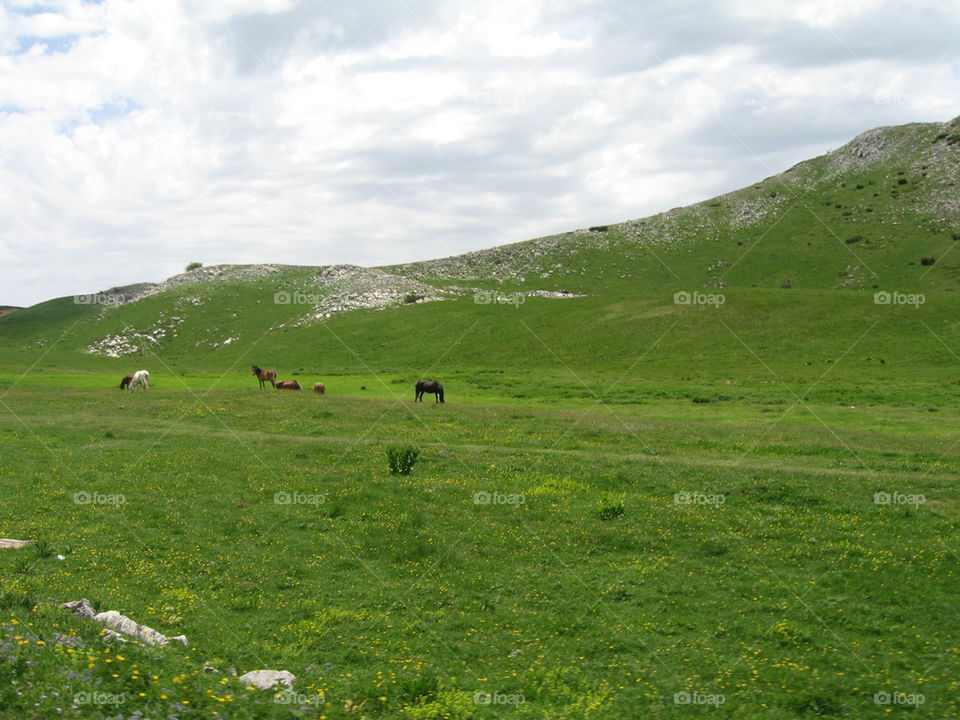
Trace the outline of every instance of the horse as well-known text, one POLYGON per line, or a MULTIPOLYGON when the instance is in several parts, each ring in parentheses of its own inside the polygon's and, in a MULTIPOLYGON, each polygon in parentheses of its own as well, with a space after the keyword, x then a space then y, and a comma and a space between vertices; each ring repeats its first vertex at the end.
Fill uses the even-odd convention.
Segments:
POLYGON ((122 379, 120 383, 119 389, 122 390, 127 389, 133 379, 133 375, 125 375, 122 379))
POLYGON ((260 388, 263 389, 265 382, 269 381, 273 387, 276 387, 276 370, 265 370, 253 364, 252 369, 253 374, 257 377, 260 383, 260 388))
POLYGON ((145 370, 138 370, 133 375, 129 385, 130 392, 135 392, 138 387, 146 391, 149 389, 149 372, 145 370))
POLYGON ((436 394, 436 402, 444 403, 444 392, 442 384, 436 381, 420 379, 416 384, 415 393, 415 401, 421 401, 424 393, 436 394))
POLYGON ((276 389, 301 390, 301 386, 299 384, 295 379, 290 381, 280 381, 276 382, 274 386, 276 389))
POLYGON ((313 387, 313 391, 321 395, 325 394, 325 385, 321 382, 316 382, 313 387))

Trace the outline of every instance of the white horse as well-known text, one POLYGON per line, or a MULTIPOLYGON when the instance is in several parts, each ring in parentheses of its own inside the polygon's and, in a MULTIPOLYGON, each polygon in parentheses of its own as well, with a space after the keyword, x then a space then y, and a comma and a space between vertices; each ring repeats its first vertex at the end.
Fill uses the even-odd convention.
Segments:
POLYGON ((145 370, 139 370, 134 373, 132 380, 129 385, 130 392, 135 392, 138 386, 147 391, 149 387, 149 372, 145 370))

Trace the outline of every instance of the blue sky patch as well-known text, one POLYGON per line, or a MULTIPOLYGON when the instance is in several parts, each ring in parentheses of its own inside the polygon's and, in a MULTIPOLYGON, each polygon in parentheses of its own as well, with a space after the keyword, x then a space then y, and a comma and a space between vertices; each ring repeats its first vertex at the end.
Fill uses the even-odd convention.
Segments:
POLYGON ((115 118, 122 117, 142 108, 140 104, 128 98, 119 97, 112 99, 89 111, 90 119, 94 124, 101 125, 115 118))

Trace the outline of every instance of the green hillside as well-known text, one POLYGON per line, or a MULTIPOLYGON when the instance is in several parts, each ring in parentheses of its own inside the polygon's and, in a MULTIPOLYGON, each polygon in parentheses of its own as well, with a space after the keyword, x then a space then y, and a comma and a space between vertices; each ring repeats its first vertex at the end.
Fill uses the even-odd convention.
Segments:
POLYGON ((952 303, 960 281, 960 206, 956 191, 960 173, 960 118, 944 124, 915 124, 867 131, 843 147, 746 188, 701 203, 640 220, 572 232, 454 257, 379 269, 278 266, 217 266, 181 275, 133 302, 113 303, 108 290, 102 303, 78 304, 69 298, 51 301, 0 318, 0 358, 11 370, 33 365, 38 348, 45 351, 38 368, 77 371, 128 370, 146 353, 177 373, 246 372, 252 362, 279 369, 281 376, 392 373, 411 378, 427 372, 446 376, 496 370, 516 378, 535 370, 567 384, 574 368, 601 384, 608 375, 712 384, 728 379, 731 362, 753 366, 746 376, 791 373, 798 383, 809 383, 841 356, 853 355, 835 380, 909 376, 921 361, 938 384, 952 382, 952 356, 943 349, 957 336, 952 303), (909 344, 909 357, 895 351, 909 344))

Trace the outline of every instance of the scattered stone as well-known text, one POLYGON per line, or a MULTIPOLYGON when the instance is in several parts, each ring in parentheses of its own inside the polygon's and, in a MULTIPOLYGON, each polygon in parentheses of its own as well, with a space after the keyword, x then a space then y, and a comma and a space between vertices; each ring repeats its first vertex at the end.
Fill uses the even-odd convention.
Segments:
POLYGON ((263 670, 255 670, 247 673, 239 677, 239 681, 247 686, 253 686, 259 689, 269 689, 279 684, 285 685, 288 689, 292 689, 294 683, 297 679, 293 674, 287 671, 263 670))
POLYGON ((171 640, 187 645, 187 638, 182 635, 170 638, 147 626, 139 624, 115 610, 107 611, 95 614, 88 600, 85 598, 80 600, 63 603, 63 607, 86 619, 101 623, 107 627, 107 633, 111 638, 125 640, 118 632, 130 636, 156 646, 166 646, 171 640))
POLYGON ((0 538, 0 549, 14 549, 21 548, 33 542, 32 540, 22 540, 14 539, 0 538))

